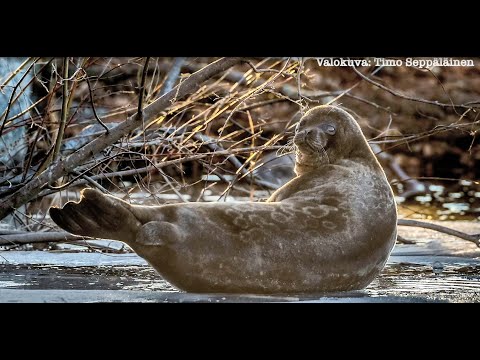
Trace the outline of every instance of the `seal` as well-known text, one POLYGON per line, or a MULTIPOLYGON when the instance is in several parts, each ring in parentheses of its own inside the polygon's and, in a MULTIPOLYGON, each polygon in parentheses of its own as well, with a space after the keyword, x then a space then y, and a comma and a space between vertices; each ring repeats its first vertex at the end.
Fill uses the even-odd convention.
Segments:
POLYGON ((125 242, 150 263, 162 277, 181 290, 200 293, 250 293, 254 294, 323 293, 362 289, 369 284, 384 266, 395 243, 397 230, 397 211, 392 191, 384 172, 370 148, 358 124, 347 111, 334 106, 319 106, 307 111, 297 125, 294 141, 296 148, 296 177, 274 192, 267 202, 208 203, 189 203, 148 206, 131 205, 122 200, 91 189, 84 190, 79 203, 69 202, 62 208, 50 208, 50 214, 54 222, 72 234, 121 240, 125 242))

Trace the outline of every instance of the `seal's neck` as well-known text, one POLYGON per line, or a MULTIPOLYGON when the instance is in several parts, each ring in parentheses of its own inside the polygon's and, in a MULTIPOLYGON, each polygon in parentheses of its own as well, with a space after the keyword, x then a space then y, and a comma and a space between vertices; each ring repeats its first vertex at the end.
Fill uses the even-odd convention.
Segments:
POLYGON ((325 156, 321 156, 317 154, 311 154, 307 155, 298 151, 296 154, 295 173, 299 176, 304 174, 315 170, 330 163, 330 160, 325 156))
POLYGON ((364 164, 374 168, 381 167, 380 163, 379 163, 377 158, 372 149, 366 140, 367 139, 362 139, 364 140, 359 142, 353 146, 347 157, 350 160, 356 161, 364 164))

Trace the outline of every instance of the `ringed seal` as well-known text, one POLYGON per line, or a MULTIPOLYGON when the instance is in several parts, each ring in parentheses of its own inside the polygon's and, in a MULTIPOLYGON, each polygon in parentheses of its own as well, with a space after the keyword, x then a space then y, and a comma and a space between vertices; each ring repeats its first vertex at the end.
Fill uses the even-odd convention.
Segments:
POLYGON ((321 293, 361 289, 368 285, 383 268, 395 243, 397 232, 397 211, 392 191, 383 170, 370 148, 358 124, 350 114, 340 108, 331 106, 318 106, 306 112, 297 125, 294 141, 296 148, 296 177, 273 193, 266 203, 187 203, 158 206, 138 206, 91 189, 84 189, 80 203, 68 202, 62 209, 50 208, 50 214, 54 222, 72 234, 121 240, 129 245, 155 268, 161 276, 178 288, 189 292, 278 294, 293 293, 321 293))

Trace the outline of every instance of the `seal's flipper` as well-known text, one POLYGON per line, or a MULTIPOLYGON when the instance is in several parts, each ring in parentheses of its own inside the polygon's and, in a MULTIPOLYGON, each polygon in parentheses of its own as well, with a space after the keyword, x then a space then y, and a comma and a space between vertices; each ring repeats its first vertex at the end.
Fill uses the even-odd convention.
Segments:
POLYGON ((131 212, 131 205, 124 201, 111 196, 105 195, 97 190, 91 189, 86 189, 81 193, 81 198, 79 202, 69 202, 65 204, 63 208, 50 207, 50 215, 53 221, 62 228, 67 231, 77 235, 119 240, 127 242, 133 241, 139 228, 142 225, 135 215, 131 212))

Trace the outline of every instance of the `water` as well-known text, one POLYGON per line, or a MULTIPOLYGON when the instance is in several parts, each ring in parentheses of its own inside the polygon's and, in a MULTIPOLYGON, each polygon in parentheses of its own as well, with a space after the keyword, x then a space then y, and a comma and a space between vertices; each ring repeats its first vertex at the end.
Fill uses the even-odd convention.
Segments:
POLYGON ((167 282, 162 279, 152 268, 144 266, 123 266, 75 267, 70 267, 46 265, 0 265, 0 289, 47 290, 77 290, 81 289, 92 290, 134 290, 177 291, 167 282))
POLYGON ((403 215, 418 219, 437 220, 472 220, 476 221, 480 220, 480 187, 478 183, 464 180, 451 183, 444 183, 443 185, 433 184, 428 185, 428 194, 421 195, 407 201, 400 197, 397 198, 399 212, 403 215))
POLYGON ((395 259, 387 265, 378 278, 373 281, 365 290, 331 295, 311 295, 265 296, 216 294, 208 295, 189 294, 179 291, 164 280, 150 267, 145 265, 128 266, 124 265, 74 266, 11 264, 0 265, 0 302, 70 301, 74 302, 93 301, 145 301, 168 302, 264 302, 280 301, 295 302, 326 302, 330 301, 347 302, 387 302, 418 301, 480 302, 480 261, 464 259, 447 261, 443 258, 442 262, 443 270, 437 274, 431 265, 421 265, 401 262, 395 263, 395 259))
POLYGON ((425 266, 408 264, 394 264, 396 265, 386 266, 381 275, 370 284, 365 291, 371 296, 394 296, 409 297, 413 296, 427 300, 443 300, 453 302, 480 302, 480 265, 460 266, 456 265, 444 266, 441 272, 436 271, 435 268, 430 265, 425 266))

